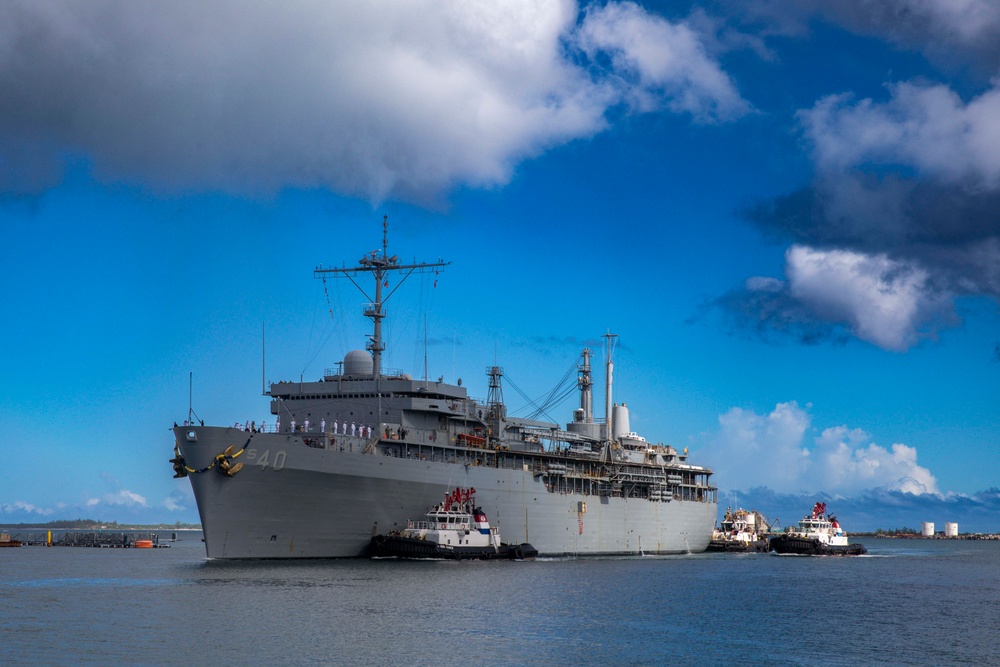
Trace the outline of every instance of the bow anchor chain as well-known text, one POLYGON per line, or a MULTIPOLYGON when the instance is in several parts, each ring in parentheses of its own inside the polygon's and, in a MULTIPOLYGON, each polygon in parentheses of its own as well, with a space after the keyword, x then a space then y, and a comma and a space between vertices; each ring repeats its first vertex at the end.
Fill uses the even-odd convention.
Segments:
POLYGON ((174 458, 169 460, 173 467, 174 473, 173 478, 182 478, 192 474, 199 474, 215 468, 219 473, 231 478, 244 467, 244 462, 233 463, 234 459, 238 458, 246 449, 252 439, 252 434, 239 451, 235 451, 235 445, 229 445, 222 454, 217 455, 210 464, 200 469, 195 469, 188 466, 176 443, 174 447, 174 458))

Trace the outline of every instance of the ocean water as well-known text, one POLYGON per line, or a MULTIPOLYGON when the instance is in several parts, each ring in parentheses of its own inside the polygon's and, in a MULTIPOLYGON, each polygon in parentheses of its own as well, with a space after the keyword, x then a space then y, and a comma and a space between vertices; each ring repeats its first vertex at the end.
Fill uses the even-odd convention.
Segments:
POLYGON ((817 558, 769 555, 700 554, 687 556, 540 560, 532 562, 418 562, 396 561, 223 562, 206 560, 200 537, 185 532, 171 548, 150 550, 38 547, 0 550, 0 664, 7 665, 726 665, 1000 665, 1000 542, 864 540, 871 555, 857 558, 817 558))

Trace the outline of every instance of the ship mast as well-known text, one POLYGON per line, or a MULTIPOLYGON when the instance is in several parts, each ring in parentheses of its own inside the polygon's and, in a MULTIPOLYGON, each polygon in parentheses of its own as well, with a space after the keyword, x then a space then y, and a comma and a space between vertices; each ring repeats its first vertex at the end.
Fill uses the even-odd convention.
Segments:
POLYGON ((584 423, 593 423, 592 385, 593 385, 590 360, 591 351, 589 348, 585 348, 582 353, 583 361, 578 378, 578 384, 580 388, 580 407, 584 412, 584 423))
POLYGON ((489 417, 501 420, 506 419, 506 409, 503 398, 501 379, 504 373, 503 368, 499 366, 495 365, 487 368, 486 372, 489 377, 489 385, 487 401, 489 417))
POLYGON ((387 256, 387 214, 383 219, 383 241, 382 248, 371 251, 362 257, 356 267, 325 268, 317 267, 314 272, 314 278, 325 278, 326 274, 347 277, 369 301, 362 313, 373 321, 373 333, 365 347, 373 356, 373 377, 381 377, 381 360, 385 345, 382 335, 382 321, 387 314, 383 307, 385 303, 406 279, 414 273, 426 273, 433 269, 446 266, 451 263, 442 261, 427 263, 400 264, 397 255, 387 256), (375 282, 375 291, 373 299, 354 278, 363 274, 373 275, 375 282), (389 285, 385 278, 391 271, 401 271, 406 272, 388 294, 383 295, 383 289, 389 285))
POLYGON ((486 372, 489 377, 489 387, 487 401, 487 415, 486 420, 488 424, 490 437, 502 438, 505 432, 506 408, 503 398, 502 384, 503 368, 497 365, 487 367, 486 372))

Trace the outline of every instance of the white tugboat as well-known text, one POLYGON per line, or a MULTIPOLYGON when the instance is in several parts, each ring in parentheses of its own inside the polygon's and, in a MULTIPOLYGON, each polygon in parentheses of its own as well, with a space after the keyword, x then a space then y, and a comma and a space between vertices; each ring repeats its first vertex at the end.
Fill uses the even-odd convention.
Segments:
POLYGON ((719 529, 713 532, 713 536, 706 550, 712 552, 736 552, 765 553, 769 551, 767 534, 770 528, 767 518, 755 510, 745 510, 740 508, 733 512, 728 508, 719 529))
POLYGON ((770 549, 781 554, 814 555, 831 555, 842 556, 867 554, 867 549, 861 544, 849 544, 847 535, 843 532, 836 517, 826 513, 826 503, 816 502, 811 515, 806 516, 798 522, 798 528, 770 538, 770 549))
POLYGON ((499 559, 520 560, 536 557, 537 551, 528 543, 512 545, 502 543, 498 529, 491 526, 483 510, 475 505, 475 489, 458 488, 446 495, 445 501, 427 513, 424 521, 408 521, 407 529, 374 536, 371 541, 372 555, 376 557, 393 557, 419 559, 499 559))

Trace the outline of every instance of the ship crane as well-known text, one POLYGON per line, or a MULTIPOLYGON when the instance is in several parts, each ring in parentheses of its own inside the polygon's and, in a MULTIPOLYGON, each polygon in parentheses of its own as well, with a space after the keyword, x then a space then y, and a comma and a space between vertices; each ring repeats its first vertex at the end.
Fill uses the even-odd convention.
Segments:
POLYGON ((446 266, 452 263, 443 261, 400 264, 397 255, 389 256, 387 250, 387 214, 383 219, 383 241, 381 249, 375 249, 363 256, 356 267, 325 268, 321 266, 314 269, 314 278, 324 278, 328 274, 347 277, 370 302, 362 313, 373 321, 373 333, 365 347, 372 355, 373 364, 372 375, 381 378, 381 360, 385 345, 382 335, 382 321, 386 316, 384 305, 406 279, 414 273, 426 273, 446 266), (354 278, 366 274, 373 276, 375 280, 375 291, 373 299, 368 293, 354 278), (386 276, 393 271, 406 272, 389 293, 383 295, 383 289, 387 286, 386 276))

